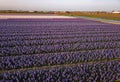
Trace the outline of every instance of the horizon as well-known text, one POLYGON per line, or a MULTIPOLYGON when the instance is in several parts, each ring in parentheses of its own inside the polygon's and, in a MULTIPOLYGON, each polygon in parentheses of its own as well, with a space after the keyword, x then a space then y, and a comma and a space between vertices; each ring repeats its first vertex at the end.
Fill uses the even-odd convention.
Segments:
POLYGON ((23 0, 0 0, 0 10, 16 10, 20 11, 18 10, 25 11, 111 11, 115 10, 116 11, 120 11, 120 0, 103 0, 99 1, 93 0, 74 0, 76 1, 71 0, 67 1, 69 0, 64 1, 66 0, 43 0, 45 1, 41 0, 28 0, 30 1, 26 0, 27 1, 23 0))

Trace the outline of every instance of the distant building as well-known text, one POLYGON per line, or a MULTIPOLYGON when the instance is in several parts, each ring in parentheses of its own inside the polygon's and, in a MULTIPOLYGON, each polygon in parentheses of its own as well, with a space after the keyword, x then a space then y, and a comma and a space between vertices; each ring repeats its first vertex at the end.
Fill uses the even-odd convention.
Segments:
POLYGON ((120 14, 120 11, 112 11, 112 13, 120 14))

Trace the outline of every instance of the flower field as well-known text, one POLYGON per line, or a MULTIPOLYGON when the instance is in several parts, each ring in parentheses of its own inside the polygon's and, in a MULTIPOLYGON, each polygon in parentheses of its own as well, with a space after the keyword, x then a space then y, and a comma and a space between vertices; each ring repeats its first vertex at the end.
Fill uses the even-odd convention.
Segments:
POLYGON ((26 18, 22 19, 15 18, 13 19, 0 19, 0 82, 55 82, 119 82, 120 80, 120 25, 115 24, 111 24, 80 18, 56 18, 50 19, 52 18, 45 19, 41 18, 37 19, 30 18, 30 19, 26 18))

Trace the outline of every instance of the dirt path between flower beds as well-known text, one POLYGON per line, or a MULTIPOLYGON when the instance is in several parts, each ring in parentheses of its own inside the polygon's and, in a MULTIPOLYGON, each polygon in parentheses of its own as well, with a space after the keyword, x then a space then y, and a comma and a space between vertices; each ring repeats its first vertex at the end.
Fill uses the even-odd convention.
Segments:
POLYGON ((72 64, 67 64, 55 65, 43 66, 39 67, 35 67, 23 68, 16 69, 6 70, 0 70, 1 75, 2 74, 7 72, 11 72, 22 71, 34 70, 45 69, 55 68, 62 67, 75 66, 82 65, 86 65, 84 64, 90 65, 100 63, 110 62, 115 61, 120 61, 120 58, 115 58, 111 59, 108 60, 106 59, 102 60, 99 60, 87 62, 83 62, 73 63, 74 64, 70 63, 72 64))

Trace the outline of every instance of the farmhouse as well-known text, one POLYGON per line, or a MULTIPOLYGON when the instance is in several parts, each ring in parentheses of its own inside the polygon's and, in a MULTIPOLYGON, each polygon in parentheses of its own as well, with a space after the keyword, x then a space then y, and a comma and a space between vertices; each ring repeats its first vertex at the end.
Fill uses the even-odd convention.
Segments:
POLYGON ((113 11, 112 13, 120 14, 120 11, 113 11))

